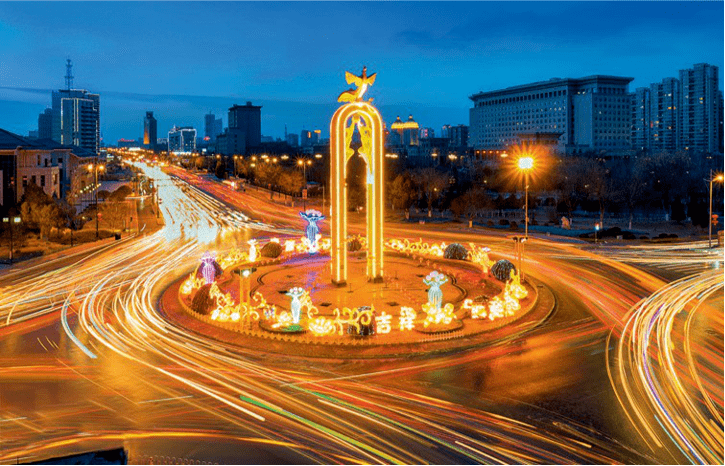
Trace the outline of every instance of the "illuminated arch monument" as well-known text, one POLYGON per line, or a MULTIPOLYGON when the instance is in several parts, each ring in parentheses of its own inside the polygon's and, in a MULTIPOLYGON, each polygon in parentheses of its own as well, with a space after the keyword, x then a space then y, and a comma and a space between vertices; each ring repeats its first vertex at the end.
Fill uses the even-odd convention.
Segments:
POLYGON ((375 82, 376 73, 368 77, 365 66, 360 77, 346 71, 347 84, 356 84, 356 89, 351 89, 342 93, 338 98, 338 102, 346 102, 332 116, 330 132, 331 168, 331 267, 332 282, 339 285, 346 284, 348 271, 347 260, 347 190, 346 181, 347 163, 356 151, 350 147, 355 129, 359 132, 361 145, 357 153, 366 161, 367 237, 367 277, 369 281, 382 282, 383 274, 383 188, 384 176, 383 172, 384 146, 383 124, 380 112, 368 101, 363 101, 362 98, 368 87, 375 82))

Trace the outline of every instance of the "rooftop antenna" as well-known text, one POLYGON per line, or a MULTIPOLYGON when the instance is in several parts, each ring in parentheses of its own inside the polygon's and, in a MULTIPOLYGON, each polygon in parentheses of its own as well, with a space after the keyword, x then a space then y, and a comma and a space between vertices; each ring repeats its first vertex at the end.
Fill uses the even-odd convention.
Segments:
POLYGON ((287 140, 288 134, 287 128, 287 124, 285 124, 285 141, 287 140))
POLYGON ((74 78, 72 74, 72 63, 70 59, 66 59, 66 70, 65 81, 67 90, 71 90, 73 86, 73 78, 74 78))

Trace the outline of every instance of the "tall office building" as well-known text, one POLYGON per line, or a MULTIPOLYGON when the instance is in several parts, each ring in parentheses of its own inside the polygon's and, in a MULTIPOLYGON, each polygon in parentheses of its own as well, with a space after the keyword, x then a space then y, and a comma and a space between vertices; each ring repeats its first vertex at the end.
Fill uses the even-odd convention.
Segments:
POLYGON ((635 92, 631 94, 631 118, 632 126, 631 141, 633 150, 638 151, 650 151, 650 124, 651 120, 650 115, 650 88, 646 87, 637 88, 635 92))
POLYGON ((154 117, 152 111, 147 111, 144 120, 144 131, 143 144, 149 149, 156 152, 157 144, 157 121, 154 117))
POLYGON ((460 124, 462 125, 453 126, 449 127, 449 134, 450 146, 458 148, 463 148, 468 146, 469 132, 468 126, 460 124))
POLYGON ((321 135, 321 130, 317 129, 312 131, 306 130, 302 130, 300 134, 300 147, 311 147, 319 143, 321 135))
POLYGON ((50 108, 46 108, 43 113, 40 114, 38 118, 38 139, 52 139, 52 120, 53 122, 52 109, 50 108))
POLYGON ((209 114, 206 114, 204 119, 205 123, 205 131, 204 135, 206 140, 213 142, 215 141, 217 136, 223 132, 222 123, 222 118, 216 119, 215 115, 210 112, 209 114))
POLYGON ((615 152, 630 149, 631 127, 631 98, 628 92, 628 85, 634 78, 598 75, 575 79, 556 79, 476 94, 470 97, 474 104, 470 111, 469 145, 477 150, 505 150, 508 146, 518 144, 523 140, 555 140, 554 150, 561 153, 571 153, 605 150, 615 152))
POLYGON ((441 133, 441 137, 443 138, 450 139, 450 135, 451 125, 443 125, 442 128, 441 133))
POLYGON ((722 104, 722 97, 719 88, 719 67, 704 63, 696 64, 692 68, 679 71, 682 92, 680 142, 682 149, 703 153, 710 153, 723 152, 719 134, 720 132, 719 109, 722 104))
POLYGON ((675 152, 681 147, 680 140, 680 117, 681 113, 678 107, 681 101, 681 90, 680 81, 675 78, 666 78, 660 83, 653 83, 650 87, 650 124, 649 130, 650 150, 654 152, 675 152))
POLYGON ((298 135, 293 133, 290 133, 286 135, 286 143, 292 147, 297 147, 299 144, 299 139, 298 135))
POLYGON ((196 139, 197 131, 192 127, 178 127, 174 126, 168 134, 168 152, 184 152, 188 153, 196 151, 196 139))
POLYGON ((434 130, 434 129, 429 127, 419 128, 419 139, 427 139, 435 137, 434 130))
POLYGON ((238 154, 246 154, 250 151, 258 148, 261 142, 261 106, 254 106, 251 102, 247 102, 245 106, 235 105, 229 108, 228 117, 228 127, 226 149, 225 154, 229 155, 238 154))
POLYGON ((52 93, 52 139, 61 144, 78 146, 98 154, 100 143, 100 98, 99 94, 93 94, 86 90, 74 89, 64 89, 52 93))

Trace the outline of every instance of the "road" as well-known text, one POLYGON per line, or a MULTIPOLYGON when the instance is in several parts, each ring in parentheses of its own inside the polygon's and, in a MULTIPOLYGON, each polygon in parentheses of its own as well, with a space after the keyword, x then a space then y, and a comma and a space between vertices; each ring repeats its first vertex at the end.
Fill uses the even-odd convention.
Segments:
MULTIPOLYGON (((525 271, 548 285, 557 297, 556 311, 543 325, 508 340, 454 354, 379 361, 327 361, 257 354, 209 339, 164 320, 155 303, 169 281, 188 273, 206 249, 222 251, 255 236, 302 234, 297 212, 253 195, 234 192, 221 184, 170 169, 171 176, 154 167, 142 167, 157 182, 165 226, 154 234, 134 237, 82 257, 47 263, 32 269, 13 268, 0 274, 0 355, 0 461, 8 463, 121 445, 128 448, 133 462, 286 463, 336 462, 355 463, 627 463, 688 462, 696 458, 684 442, 680 447, 662 441, 668 435, 657 430, 660 445, 648 438, 632 413, 649 406, 656 395, 624 390, 610 369, 634 370, 619 364, 628 342, 652 337, 632 334, 630 322, 644 301, 669 285, 667 281, 630 264, 612 251, 592 251, 583 245, 536 239, 528 247, 525 271)), ((390 223, 385 235, 487 244, 502 257, 512 257, 511 242, 504 234, 472 233, 466 230, 390 223)), ((717 347, 711 357, 688 359, 697 374, 687 386, 722 387, 722 364, 701 371, 703 361, 717 362, 717 347)), ((672 334, 692 355, 713 347, 695 323, 672 334)), ((722 301, 711 295, 694 315, 722 321, 722 301)), ((719 440, 722 445, 722 400, 710 389, 699 391, 703 404, 719 413, 719 440)), ((675 399, 659 412, 687 419, 675 399)), ((649 393, 679 394, 659 385, 649 393)), ((668 381, 676 367, 657 374, 668 381)))

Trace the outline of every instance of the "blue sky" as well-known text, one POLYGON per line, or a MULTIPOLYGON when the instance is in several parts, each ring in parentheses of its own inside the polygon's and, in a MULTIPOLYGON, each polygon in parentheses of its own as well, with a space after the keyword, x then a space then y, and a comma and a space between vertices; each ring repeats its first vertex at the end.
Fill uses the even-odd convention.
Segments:
POLYGON ((327 127, 338 93, 346 89, 344 70, 359 71, 363 64, 379 76, 370 93, 389 124, 397 116, 412 113, 421 126, 431 126, 438 132, 443 124, 468 123, 469 94, 556 77, 580 77, 596 73, 634 77, 631 89, 671 76, 695 63, 706 62, 720 66, 722 87, 723 45, 723 2, 474 2, 288 3, 182 2, 142 3, 0 3, 0 128, 24 134, 37 126, 37 116, 50 102, 50 89, 63 87, 66 57, 74 61, 75 86, 101 93, 103 138, 108 142, 141 135, 144 111, 153 110, 159 121, 160 136, 174 124, 193 125, 203 131, 203 115, 211 110, 226 121, 226 108, 249 101, 262 105, 262 133, 281 137, 286 123, 290 132, 327 127))

